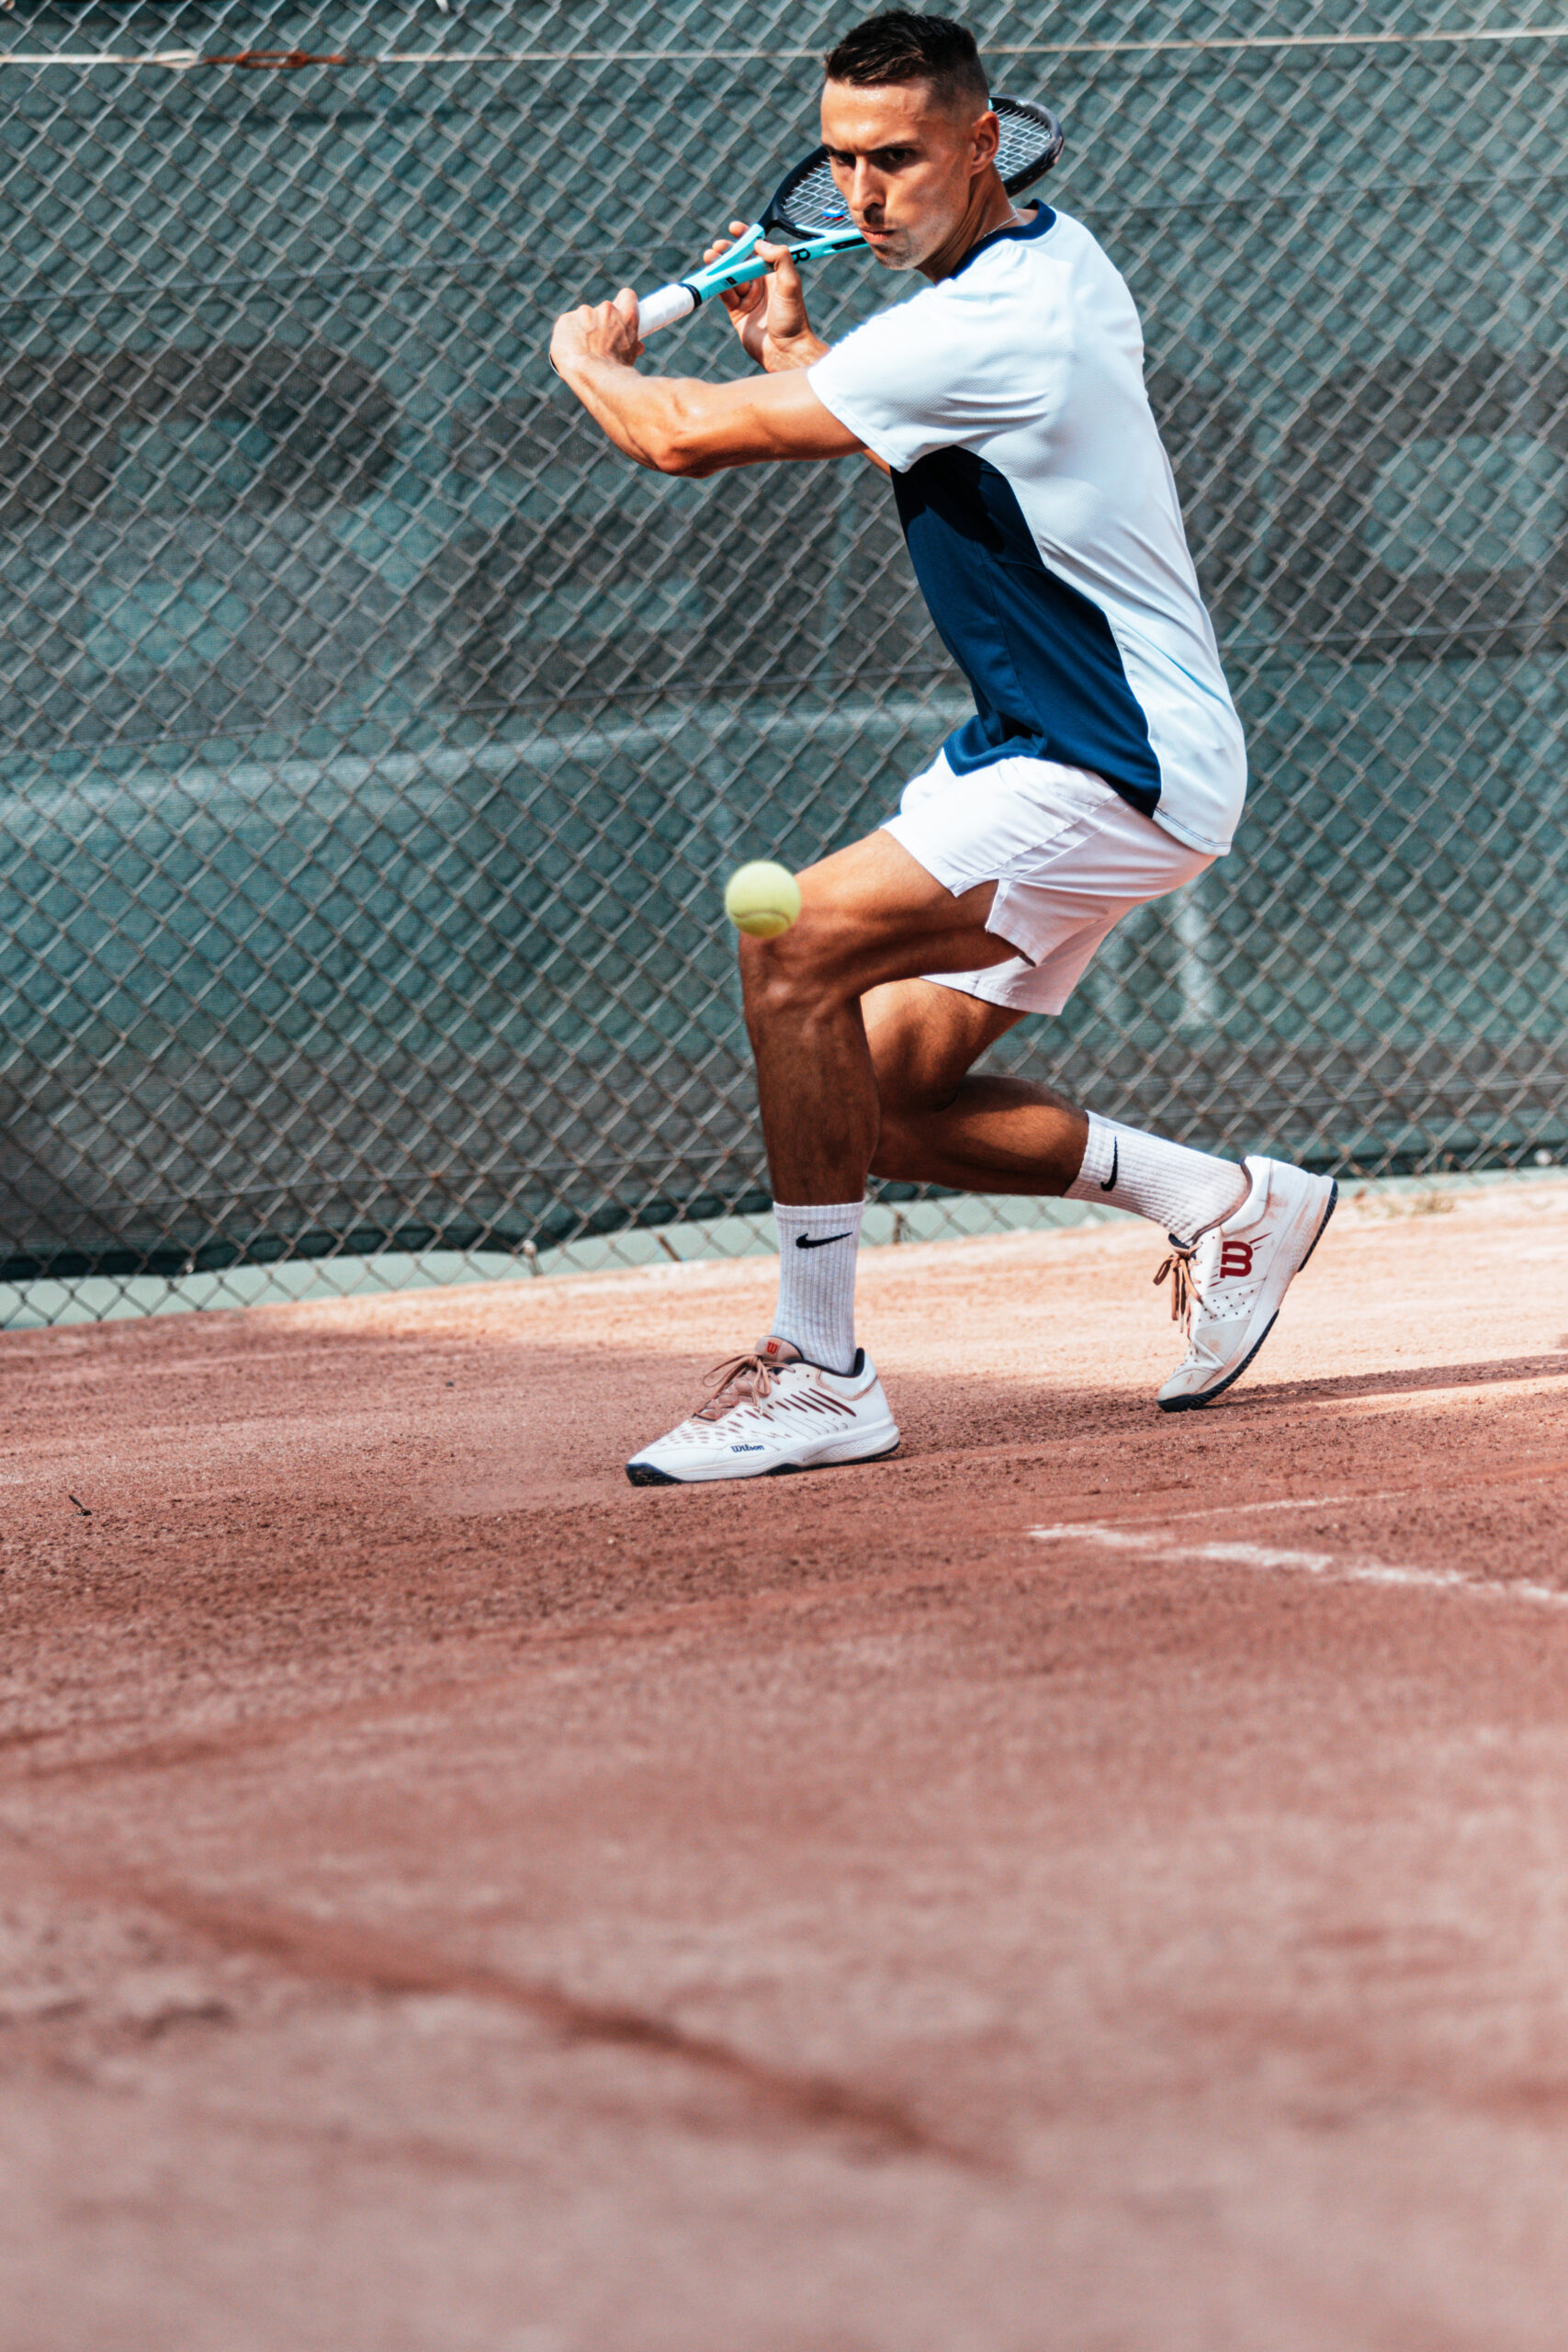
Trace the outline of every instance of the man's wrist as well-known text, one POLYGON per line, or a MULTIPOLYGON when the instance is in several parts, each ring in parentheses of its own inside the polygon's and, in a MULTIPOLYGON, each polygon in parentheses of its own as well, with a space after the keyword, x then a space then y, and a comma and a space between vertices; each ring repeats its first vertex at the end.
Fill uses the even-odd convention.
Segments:
POLYGON ((826 356, 831 346, 814 335, 791 337, 786 346, 773 345, 774 349, 780 352, 780 361, 768 372, 786 372, 808 368, 826 356))
POLYGON ((640 382, 634 363, 597 353, 568 352, 557 365, 557 371, 580 398, 587 391, 594 390, 613 397, 624 387, 628 378, 640 382))

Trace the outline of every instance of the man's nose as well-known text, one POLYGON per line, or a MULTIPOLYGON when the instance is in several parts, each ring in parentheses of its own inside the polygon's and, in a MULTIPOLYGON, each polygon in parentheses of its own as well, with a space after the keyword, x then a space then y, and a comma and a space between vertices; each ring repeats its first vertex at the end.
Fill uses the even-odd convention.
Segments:
POLYGON ((883 194, 879 176, 868 163, 856 159, 849 198, 850 208, 856 212, 863 212, 881 202, 883 194))

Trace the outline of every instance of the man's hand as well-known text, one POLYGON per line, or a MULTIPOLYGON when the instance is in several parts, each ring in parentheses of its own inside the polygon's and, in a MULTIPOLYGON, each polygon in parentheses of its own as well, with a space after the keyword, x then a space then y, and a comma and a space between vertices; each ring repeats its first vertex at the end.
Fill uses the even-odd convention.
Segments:
POLYGON ((660 472, 702 477, 731 467, 766 461, 834 458, 853 453, 864 446, 817 398, 802 370, 828 348, 810 334, 793 265, 786 282, 742 306, 756 314, 757 354, 771 375, 766 384, 752 377, 717 385, 639 372, 634 364, 644 349, 637 330, 637 297, 624 288, 613 302, 580 308, 557 320, 549 351, 555 368, 614 444, 635 461, 660 472), (779 303, 777 339, 771 311, 779 303))
MULTIPOLYGON (((771 374, 808 367, 825 355, 829 346, 813 334, 807 312, 799 273, 785 247, 764 243, 756 247, 758 256, 773 265, 768 277, 726 291, 722 298, 747 356, 771 374)), ((731 221, 732 237, 716 239, 704 253, 704 262, 715 260, 729 250, 733 237, 744 232, 746 222, 731 221)))
POLYGON ((551 338, 550 358, 558 372, 570 382, 576 368, 597 362, 631 368, 645 349, 637 334, 637 298, 630 288, 623 288, 612 302, 582 306, 558 318, 551 338))

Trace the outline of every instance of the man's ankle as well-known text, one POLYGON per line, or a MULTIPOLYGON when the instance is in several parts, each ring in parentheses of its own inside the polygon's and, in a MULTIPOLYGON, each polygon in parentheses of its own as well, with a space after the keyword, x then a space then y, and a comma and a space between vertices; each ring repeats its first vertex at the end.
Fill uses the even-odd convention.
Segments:
POLYGON ((773 1335, 788 1340, 811 1363, 840 1374, 852 1370, 855 1356, 853 1306, 855 1271, 863 1200, 846 1204, 800 1206, 774 1203, 780 1249, 779 1304, 770 1329, 773 1335))
POLYGON ((1102 1118, 1091 1112, 1083 1162, 1066 1194, 1068 1198, 1126 1209, 1146 1216, 1187 1242, 1229 1216, 1246 1200, 1250 1181, 1239 1164, 1102 1118))

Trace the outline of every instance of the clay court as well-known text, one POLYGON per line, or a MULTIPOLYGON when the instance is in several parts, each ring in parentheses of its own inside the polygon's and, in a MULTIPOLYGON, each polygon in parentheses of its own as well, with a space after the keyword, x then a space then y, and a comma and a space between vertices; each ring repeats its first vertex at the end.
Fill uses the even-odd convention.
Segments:
POLYGON ((1568 1185, 1550 1181, 1346 1203, 1260 1363, 1223 1408, 1167 1419, 1148 1401, 1173 1348, 1140 1226, 867 1252, 862 1315, 908 1432, 895 1463, 713 1490, 629 1488, 621 1456, 696 1391, 706 1359, 766 1321, 766 1261, 10 1335, 2 1343, 6 1426, 3 2307, 10 2352, 1145 2352, 1561 2346, 1568 2278, 1568 1185))

